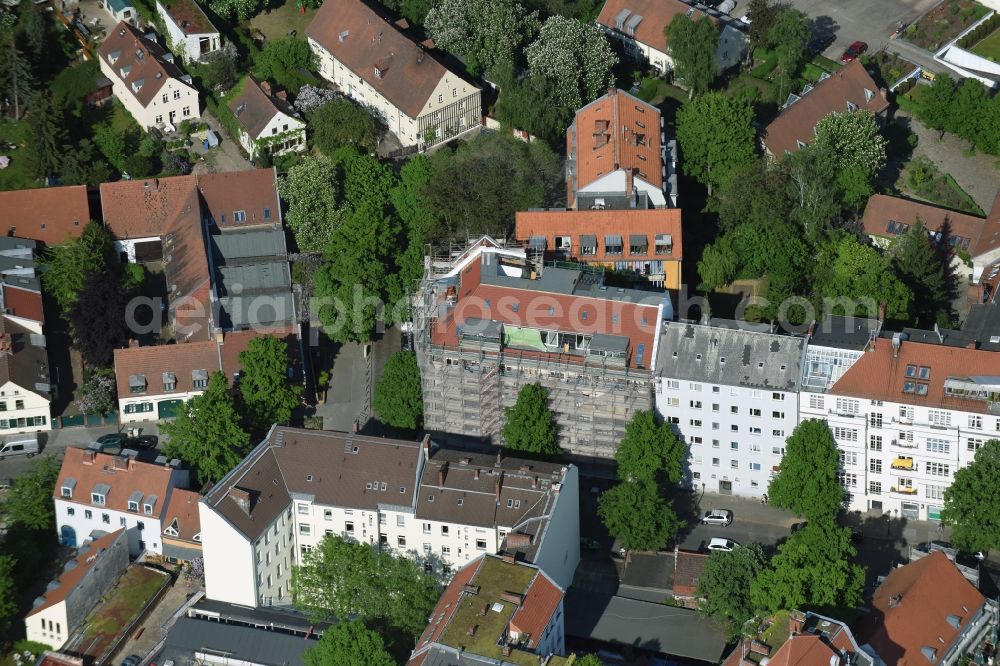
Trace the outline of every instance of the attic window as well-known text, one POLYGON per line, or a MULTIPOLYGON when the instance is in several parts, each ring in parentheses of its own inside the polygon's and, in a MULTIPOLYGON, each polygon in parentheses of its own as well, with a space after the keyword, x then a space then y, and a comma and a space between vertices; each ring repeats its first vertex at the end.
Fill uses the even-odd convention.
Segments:
POLYGON ((72 498, 74 489, 76 484, 75 478, 69 477, 63 483, 61 487, 61 496, 65 498, 72 498))
POLYGON ((311 474, 306 476, 306 481, 308 482, 312 482, 314 477, 311 474))
POLYGON ((399 491, 401 495, 402 494, 405 494, 406 490, 406 488, 405 486, 401 486, 399 491))
POLYGON ((376 78, 378 79, 382 79, 383 75, 383 71, 377 66, 375 66, 374 69, 374 73, 376 78))
POLYGON ((910 364, 906 366, 905 375, 908 378, 913 378, 916 374, 916 365, 910 364))
POLYGON ((339 33, 338 37, 340 42, 344 42, 347 38, 349 35, 349 30, 344 30, 339 33))
POLYGON ((206 388, 208 383, 208 372, 204 369, 196 369, 192 371, 192 384, 194 388, 206 388))
POLYGON ((926 380, 929 379, 930 372, 930 368, 926 366, 920 366, 918 374, 918 378, 926 380))
POLYGON ((120 51, 114 51, 109 53, 107 57, 109 63, 113 65, 120 57, 120 51))
POLYGON ((428 502, 431 503, 434 501, 434 497, 436 497, 432 494, 428 496, 428 502))
POLYGON ((137 94, 142 87, 144 83, 144 79, 138 79, 132 83, 132 90, 137 94))
POLYGON ((145 393, 147 384, 145 377, 143 374, 129 375, 129 388, 131 393, 145 393))
POLYGON ((264 208, 263 211, 263 219, 267 220, 271 219, 271 212, 270 208, 264 208))
POLYGON ((936 648, 925 646, 921 648, 921 652, 926 659, 933 664, 936 662, 936 648))
POLYGON ((143 502, 143 513, 148 516, 152 516, 157 500, 158 499, 156 495, 151 495, 143 502))
POLYGON ((171 372, 165 372, 161 374, 164 387, 164 391, 172 391, 176 390, 176 375, 171 372))
POLYGON ((847 103, 847 107, 849 111, 854 112, 858 110, 858 106, 849 100, 847 103))
POLYGON ((867 102, 871 102, 872 98, 873 100, 874 95, 873 91, 870 90, 866 88, 864 90, 865 97, 867 102))
POLYGON ((244 210, 238 210, 233 212, 233 220, 238 223, 246 221, 246 214, 244 210))
POLYGON ((201 538, 201 534, 199 533, 195 535, 194 534, 193 541, 198 542, 200 543, 202 539, 201 538))

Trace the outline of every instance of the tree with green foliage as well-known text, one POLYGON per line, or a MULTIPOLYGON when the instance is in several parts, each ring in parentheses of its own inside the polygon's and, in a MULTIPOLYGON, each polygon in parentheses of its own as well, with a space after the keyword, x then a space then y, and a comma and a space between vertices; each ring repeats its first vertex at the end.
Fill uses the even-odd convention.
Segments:
POLYGON ((413 25, 420 26, 424 25, 425 18, 435 4, 433 0, 385 0, 381 4, 391 11, 404 17, 413 25))
POLYGON ((79 411, 86 415, 99 414, 103 415, 115 412, 117 408, 117 392, 114 371, 108 367, 91 370, 78 393, 79 398, 73 402, 79 411))
POLYGON ((621 540, 622 547, 627 550, 654 551, 663 547, 671 537, 675 535, 684 524, 662 496, 659 487, 651 481, 623 481, 601 494, 598 503, 598 514, 611 535, 621 540))
MULTIPOLYGON (((946 129, 966 140, 974 147, 982 136, 989 130, 982 124, 985 117, 983 112, 987 108, 988 100, 987 90, 983 84, 975 78, 970 77, 964 79, 958 85, 949 108, 949 117, 946 129)), ((993 132, 999 131, 995 128, 988 129, 993 132)))
MULTIPOLYGON (((308 68, 312 62, 312 56, 307 40, 296 37, 285 37, 273 40, 268 40, 265 45, 253 60, 253 74, 259 80, 273 80, 280 79, 285 72, 293 72, 301 68, 308 68)), ((257 3, 262 0, 213 0, 210 6, 216 1, 257 3)))
POLYGON ((53 296, 63 312, 67 313, 77 301, 90 273, 103 271, 114 258, 112 239, 103 226, 91 221, 84 228, 80 236, 76 238, 68 238, 62 242, 48 247, 43 255, 41 279, 46 292, 53 296))
POLYGON ((866 110, 836 112, 830 113, 819 121, 815 128, 815 144, 828 149, 830 154, 836 158, 838 170, 857 169, 873 182, 886 164, 886 147, 888 142, 882 135, 873 113, 866 110))
POLYGON ((18 603, 19 593, 17 581, 15 574, 16 561, 11 555, 0 555, 0 632, 5 634, 10 629, 11 619, 15 617, 19 610, 18 603))
POLYGON ((250 436, 241 427, 241 419, 224 375, 220 372, 213 372, 203 393, 197 395, 186 401, 174 421, 160 421, 160 431, 168 439, 163 451, 168 456, 180 459, 196 472, 199 485, 215 483, 237 465, 250 450, 250 436))
POLYGON ((613 68, 618 63, 618 59, 602 31, 593 23, 584 23, 579 20, 556 15, 549 17, 542 26, 536 39, 525 50, 530 76, 545 79, 552 84, 549 104, 575 112, 579 108, 603 95, 614 82, 613 68))
POLYGON ((1000 440, 992 439, 984 443, 976 453, 972 463, 956 470, 953 482, 944 491, 944 507, 941 513, 941 522, 951 528, 951 541, 961 548, 970 551, 1000 550, 1000 486, 995 482, 1000 476, 1000 440))
POLYGON ((680 107, 677 113, 677 136, 684 160, 686 173, 707 186, 710 196, 715 188, 726 179, 732 171, 752 161, 755 154, 756 134, 752 125, 754 112, 746 102, 720 93, 709 92, 680 107))
POLYGON ((573 662, 574 666, 604 666, 604 661, 597 655, 592 653, 583 656, 577 659, 573 662))
POLYGON ((397 351, 387 360, 382 374, 375 388, 373 403, 374 410, 382 422, 393 427, 414 430, 420 429, 422 422, 423 408, 420 374, 415 353, 406 351, 397 351))
POLYGON ((260 431, 265 431, 275 424, 287 425, 295 408, 300 402, 302 386, 290 384, 288 372, 290 362, 286 342, 272 335, 265 335, 251 340, 244 351, 239 353, 239 360, 243 369, 238 386, 245 414, 251 428, 260 431))
POLYGON ((124 279, 120 265, 110 260, 106 265, 88 273, 73 302, 65 313, 72 330, 74 345, 80 352, 84 362, 91 367, 111 367, 114 361, 114 350, 127 345, 129 334, 126 318, 126 313, 129 297, 124 285, 124 279))
POLYGON ((768 38, 776 54, 778 66, 778 99, 783 100, 791 91, 792 84, 799 70, 806 61, 807 47, 810 36, 809 17, 799 10, 789 7, 784 7, 779 10, 773 26, 769 32, 768 38))
POLYGON ((444 224, 448 237, 466 238, 486 234, 502 237, 511 236, 516 211, 546 206, 565 198, 564 170, 560 158, 543 142, 525 143, 513 137, 496 134, 482 134, 469 141, 461 142, 454 150, 442 148, 429 157, 430 175, 423 192, 426 202, 444 224))
POLYGON ((824 144, 813 143, 783 158, 783 166, 788 175, 789 191, 793 206, 790 217, 800 224, 809 243, 815 245, 827 237, 833 225, 837 221, 842 210, 842 203, 838 186, 838 157, 824 144))
POLYGON ((921 89, 919 119, 930 128, 943 132, 948 127, 955 93, 955 84, 952 78, 946 73, 938 73, 929 87, 921 89))
POLYGON ((893 270, 890 258, 871 246, 858 241, 856 237, 844 234, 837 240, 832 241, 832 261, 828 278, 819 282, 818 286, 823 296, 834 299, 848 299, 837 311, 843 310, 842 314, 874 317, 879 314, 879 308, 885 307, 886 316, 901 321, 908 320, 913 294, 893 270))
POLYGON ((387 128, 383 120, 370 109, 346 97, 339 97, 312 111, 309 116, 309 127, 313 134, 314 143, 326 156, 333 156, 337 150, 345 145, 354 145, 364 152, 374 152, 387 128))
POLYGON ((529 12, 515 0, 441 0, 427 13, 424 23, 427 32, 438 47, 463 56, 467 68, 474 73, 490 72, 498 63, 514 63, 526 44, 530 43, 540 28, 537 12, 529 12))
POLYGON ((715 23, 706 14, 693 21, 687 13, 682 12, 675 15, 665 30, 668 51, 674 63, 677 76, 689 89, 691 96, 699 95, 709 90, 717 75, 715 55, 719 39, 719 30, 715 23))
POLYGON ((524 385, 518 393, 515 405, 504 410, 503 440, 505 448, 514 451, 521 451, 538 455, 555 456, 562 452, 557 443, 557 431, 553 413, 548 405, 548 391, 538 383, 524 385))
POLYGON ((111 168, 101 155, 96 146, 89 138, 83 138, 76 142, 74 146, 68 147, 63 157, 61 171, 61 182, 66 185, 77 184, 83 184, 95 187, 112 179, 111 168))
POLYGON ((699 286, 699 290, 714 290, 729 284, 738 277, 740 269, 740 262, 735 249, 732 235, 724 234, 704 248, 702 255, 697 264, 698 274, 702 282, 699 286))
POLYGON ((243 22, 248 20, 262 11, 266 5, 265 0, 209 0, 208 5, 212 12, 224 19, 229 20, 236 20, 243 22))
POLYGON ((13 107, 15 120, 20 119, 22 110, 31 98, 32 92, 35 85, 35 78, 32 72, 30 61, 18 47, 13 35, 6 35, 0 34, 0 92, 9 100, 13 107))
POLYGON ((439 587, 433 576, 424 572, 421 565, 410 557, 379 550, 371 544, 346 539, 333 535, 326 535, 313 550, 305 555, 302 565, 295 570, 293 578, 294 603, 314 621, 326 621, 336 618, 355 618, 378 630, 383 636, 397 634, 407 638, 410 645, 426 626, 428 616, 438 599, 439 587))
POLYGON ((16 477, 2 505, 9 521, 16 522, 32 530, 55 530, 55 514, 53 494, 61 466, 57 457, 45 456, 33 462, 28 470, 16 477))
POLYGON ((126 133, 114 127, 110 124, 100 124, 94 127, 94 142, 113 167, 120 172, 126 171, 125 159, 129 152, 129 147, 126 133))
MULTIPOLYGON (((919 219, 906 233, 895 240, 890 251, 892 264, 897 274, 913 295, 912 313, 919 327, 930 329, 936 324, 946 328, 953 325, 952 301, 956 291, 950 252, 942 250, 929 236, 926 229, 919 219)), ((948 248, 946 236, 943 246, 948 248)))
POLYGON ((552 146, 564 145, 566 128, 572 121, 575 110, 562 106, 550 104, 550 100, 555 94, 555 84, 541 76, 519 77, 517 69, 511 64, 501 63, 490 73, 491 79, 502 91, 494 108, 495 117, 508 127, 525 131, 552 146))
POLYGON ((768 488, 770 504, 793 511, 797 515, 811 521, 832 520, 844 500, 844 490, 836 478, 839 465, 839 453, 827 422, 815 419, 808 419, 798 424, 786 442, 786 449, 781 461, 779 474, 771 480, 768 488))
POLYGON ((397 183, 396 175, 391 165, 372 155, 355 153, 353 148, 345 148, 338 157, 343 165, 343 198, 355 211, 366 209, 386 214, 391 210, 391 202, 390 193, 397 183))
POLYGON ((46 38, 45 20, 40 10, 32 0, 20 0, 17 13, 18 17, 16 28, 16 33, 26 51, 31 54, 36 61, 43 55, 46 38))
POLYGON ((716 551, 711 553, 697 581, 697 595, 704 599, 700 605, 700 610, 718 621, 727 625, 729 637, 734 638, 740 634, 743 626, 757 615, 758 609, 751 600, 750 591, 752 583, 767 566, 767 559, 760 545, 755 543, 746 545, 731 551, 716 551))
POLYGON ((679 440, 670 424, 664 422, 658 423, 654 414, 651 410, 636 411, 626 427, 626 432, 615 453, 619 478, 625 481, 638 481, 675 484, 681 481, 683 464, 687 457, 687 450, 684 444, 679 440))
POLYGON ((35 178, 41 180, 58 175, 69 139, 61 109, 55 104, 50 93, 41 91, 35 94, 30 109, 26 115, 28 148, 23 158, 27 161, 29 173, 35 178))
POLYGON ((850 529, 837 526, 832 516, 824 516, 792 534, 778 549, 767 568, 760 572, 750 586, 750 598, 753 606, 769 613, 799 608, 805 605, 822 608, 853 607, 861 602, 865 579, 865 569, 853 562, 857 550, 852 546, 850 529))
POLYGON ((767 226, 788 218, 792 207, 788 186, 788 175, 780 163, 765 157, 758 157, 737 166, 720 183, 716 194, 718 202, 719 223, 723 230, 733 229, 744 223, 767 226))
POLYGON ((303 660, 306 666, 393 666, 397 663, 386 650, 383 640, 380 634, 367 628, 362 621, 345 619, 327 628, 314 647, 307 649, 303 654, 303 660))
POLYGON ((202 56, 201 60, 202 82, 208 89, 215 91, 227 91, 235 85, 238 79, 241 68, 240 55, 235 45, 227 40, 222 47, 202 56))
MULTIPOLYGON (((429 163, 426 155, 417 155, 405 162, 400 170, 398 181, 389 192, 389 197, 401 221, 406 240, 405 249, 396 259, 399 269, 397 290, 404 295, 411 293, 423 275, 423 266, 426 243, 446 234, 438 211, 430 205, 424 193, 431 176, 429 163)), ((401 313, 400 319, 409 319, 408 313, 401 313)), ((406 307, 409 308, 409 301, 405 299, 406 307)))
POLYGON ((769 0, 750 0, 747 11, 751 20, 747 30, 750 54, 758 48, 768 48, 771 44, 770 32, 776 23, 781 6, 773 3, 769 0))
POLYGON ((302 252, 322 252, 328 245, 336 229, 346 215, 345 206, 339 202, 340 184, 335 165, 325 157, 304 156, 282 176, 278 180, 279 193, 288 207, 285 220, 295 237, 296 243, 302 252))

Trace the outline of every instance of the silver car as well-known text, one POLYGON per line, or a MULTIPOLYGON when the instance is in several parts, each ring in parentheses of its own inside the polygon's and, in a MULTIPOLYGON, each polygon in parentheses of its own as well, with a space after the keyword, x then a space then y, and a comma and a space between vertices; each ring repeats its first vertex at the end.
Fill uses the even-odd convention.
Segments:
POLYGON ((717 509, 711 509, 713 510, 706 511, 701 518, 701 523, 704 525, 714 525, 727 526, 731 524, 733 519, 733 514, 731 510, 717 509))

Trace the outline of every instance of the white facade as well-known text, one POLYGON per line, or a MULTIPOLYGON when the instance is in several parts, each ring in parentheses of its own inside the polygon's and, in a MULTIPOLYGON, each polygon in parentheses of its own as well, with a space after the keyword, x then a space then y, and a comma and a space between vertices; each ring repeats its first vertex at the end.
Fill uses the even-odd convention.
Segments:
POLYGON ((191 398, 201 394, 203 390, 195 390, 187 392, 181 392, 159 395, 144 393, 134 396, 119 396, 118 400, 119 410, 119 419, 122 424, 144 421, 157 420, 175 414, 181 403, 185 402, 191 398))
POLYGON ((207 18, 193 0, 188 1, 194 8, 188 8, 185 3, 179 3, 182 11, 194 15, 199 22, 203 21, 214 29, 208 31, 188 32, 184 30, 177 24, 178 20, 169 13, 159 0, 157 0, 156 5, 157 12, 163 20, 168 34, 168 42, 172 51, 177 53, 184 61, 200 61, 208 54, 221 48, 221 42, 220 33, 209 23, 207 18))
MULTIPOLYGON (((200 117, 200 105, 198 93, 194 86, 175 78, 168 78, 150 102, 145 107, 139 100, 129 85, 122 81, 113 64, 109 63, 105 57, 100 57, 101 72, 112 82, 113 93, 125 107, 143 129, 154 127, 163 127, 167 122, 175 126, 187 119, 195 119, 200 117)), ((143 85, 152 85, 151 81, 143 85)))
MULTIPOLYGON (((620 43, 629 57, 635 60, 645 61, 662 76, 674 68, 674 62, 668 52, 661 45, 653 46, 603 24, 598 24, 609 38, 616 40, 620 43)), ((725 25, 720 32, 715 57, 717 75, 730 68, 739 65, 745 56, 748 45, 746 34, 731 25, 725 25)))
POLYGON ((160 539, 162 525, 158 515, 147 515, 142 511, 134 512, 122 511, 96 504, 57 497, 55 501, 56 520, 60 533, 65 534, 67 526, 82 540, 97 530, 105 532, 124 528, 128 537, 129 552, 134 558, 146 551, 158 555, 162 554, 162 545, 160 539))
POLYGON ((0 436, 17 433, 25 433, 51 430, 50 415, 50 399, 9 381, 0 387, 0 436))
POLYGON ((26 639, 51 646, 57 649, 61 647, 67 639, 70 629, 67 614, 67 605, 65 599, 25 618, 26 639))
POLYGON ((111 14, 115 22, 124 21, 134 26, 138 26, 138 13, 134 6, 131 2, 110 0, 102 0, 101 5, 106 11, 111 14))
MULTIPOLYGON (((292 152, 303 152, 306 148, 306 124, 299 119, 277 110, 274 116, 257 136, 253 137, 241 125, 239 135, 239 143, 251 157, 259 155, 259 151, 262 147, 271 155, 280 155, 292 152)), ((254 85, 250 81, 245 85, 254 85)))

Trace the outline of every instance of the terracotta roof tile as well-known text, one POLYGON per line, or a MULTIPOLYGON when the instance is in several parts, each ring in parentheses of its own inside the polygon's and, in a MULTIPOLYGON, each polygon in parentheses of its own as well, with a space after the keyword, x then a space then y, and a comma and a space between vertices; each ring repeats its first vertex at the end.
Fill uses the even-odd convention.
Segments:
POLYGON ((697 587, 698 579, 705 566, 708 558, 707 554, 678 550, 676 554, 675 564, 676 570, 674 576, 673 593, 684 596, 695 596, 697 587))
POLYGON ((860 59, 850 63, 817 84, 797 101, 782 110, 776 118, 763 130, 763 142, 768 151, 779 160, 787 152, 794 152, 799 149, 797 141, 807 145, 814 137, 814 128, 821 119, 833 112, 847 111, 849 101, 859 109, 869 110, 878 115, 890 106, 886 97, 865 69, 860 59), (866 98, 870 92, 871 99, 866 98))
POLYGON ((134 96, 143 107, 147 107, 169 78, 180 80, 182 73, 176 64, 165 59, 169 52, 157 43, 146 39, 138 29, 123 21, 107 32, 106 38, 99 48, 99 56, 113 71, 116 77, 125 84, 129 93, 134 96), (141 84, 139 90, 135 90, 136 84, 141 84), (114 62, 109 58, 116 54, 114 62))
POLYGON ((866 640, 876 651, 883 662, 902 666, 928 664, 927 658, 920 651, 925 647, 933 647, 942 658, 985 603, 985 599, 963 576, 943 552, 935 552, 916 561, 893 570, 875 592, 871 601, 873 620, 877 620, 877 624, 866 640), (957 628, 948 621, 949 616, 957 617, 957 628))
POLYGON ((534 236, 544 236, 547 240, 547 249, 550 253, 556 246, 556 236, 570 236, 572 244, 569 257, 588 262, 633 260, 682 260, 682 237, 681 210, 677 208, 658 208, 660 209, 536 211, 517 211, 516 216, 515 235, 518 241, 527 241, 534 236), (645 254, 634 255, 629 253, 628 247, 632 234, 645 236, 648 250, 645 254), (607 255, 605 238, 609 235, 618 235, 622 238, 624 255, 607 255), (597 253, 593 255, 581 256, 581 242, 584 235, 596 235, 597 253), (671 235, 672 247, 670 254, 656 254, 656 237, 662 234, 671 235))
POLYGON ((944 384, 948 378, 966 378, 979 375, 1000 375, 1000 354, 989 351, 909 341, 902 342, 898 354, 894 354, 891 339, 880 338, 875 343, 874 348, 864 353, 830 390, 831 394, 917 405, 927 407, 976 412, 986 412, 986 401, 961 398, 945 395, 944 384), (902 391, 906 382, 928 385, 926 395, 902 391), (929 378, 923 381, 918 376, 907 377, 907 366, 914 368, 917 375, 921 366, 929 369, 929 378))
POLYGON ((929 203, 881 194, 876 194, 869 198, 862 220, 865 233, 874 236, 894 238, 900 235, 900 230, 889 231, 891 223, 912 226, 919 220, 929 232, 938 233, 947 222, 950 236, 967 241, 961 249, 977 254, 979 241, 988 222, 983 218, 942 208, 929 203))
POLYGON ((307 29, 307 35, 322 46, 336 58, 408 116, 415 119, 424 108, 436 87, 447 71, 443 65, 397 29, 395 25, 359 0, 342 0, 322 5, 307 29), (380 73, 378 77, 375 72, 376 67, 380 73))
POLYGON ((562 590, 551 581, 540 569, 524 594, 522 603, 511 618, 511 625, 521 633, 526 634, 530 637, 530 647, 537 647, 543 631, 562 602, 564 594, 562 590))
POLYGON ((667 51, 667 38, 663 32, 677 14, 692 12, 691 17, 697 19, 706 14, 679 0, 606 0, 596 22, 608 29, 616 29, 616 17, 624 10, 629 10, 631 16, 639 15, 643 18, 636 27, 634 37, 636 41, 646 44, 662 52, 667 51))
POLYGON ((54 489, 54 498, 101 509, 106 508, 127 513, 129 497, 136 491, 141 492, 145 500, 154 495, 157 499, 153 511, 153 518, 160 518, 169 502, 172 487, 171 478, 176 470, 167 466, 147 463, 131 458, 122 470, 115 465, 121 461, 121 457, 69 446, 66 450, 58 479, 54 489), (100 484, 106 484, 110 487, 104 506, 94 505, 91 501, 91 491, 100 484), (72 499, 62 497, 60 489, 69 478, 76 480, 72 499))
POLYGON ((570 201, 574 199, 573 191, 582 189, 602 176, 620 169, 629 170, 656 188, 663 189, 663 169, 661 135, 661 114, 657 108, 623 91, 611 89, 608 93, 580 109, 576 114, 573 124, 567 133, 567 147, 570 157, 575 163, 575 173, 568 183, 570 201))
POLYGON ((193 372, 204 371, 210 374, 221 369, 218 344, 213 340, 167 345, 129 347, 115 350, 114 355, 118 394, 120 398, 182 394, 195 391, 193 372), (129 379, 133 376, 144 376, 147 390, 141 393, 131 393, 129 379), (164 373, 171 373, 175 381, 175 388, 169 391, 164 388, 164 373))
POLYGON ((281 224, 281 207, 277 187, 277 176, 274 168, 203 174, 197 177, 197 186, 206 207, 206 214, 214 224, 222 228, 235 227, 243 228, 251 225, 270 224, 281 224), (244 211, 246 220, 240 224, 236 222, 233 215, 234 211, 244 211))
POLYGON ((293 114, 286 104, 266 94, 261 88, 257 81, 248 76, 244 79, 240 94, 228 102, 228 106, 235 116, 238 122, 254 140, 260 136, 269 123, 279 111, 288 115, 293 114))
MULTIPOLYGON (((464 586, 470 583, 481 567, 485 559, 481 557, 468 563, 456 572, 451 581, 445 589, 430 616, 431 620, 416 644, 415 652, 421 652, 421 648, 426 649, 427 645, 438 641, 450 622, 452 617, 459 606, 458 602, 464 586)), ((411 656, 407 666, 414 666, 422 662, 423 656, 415 657, 411 656)))
POLYGON ((12 315, 39 322, 44 322, 43 303, 41 293, 17 288, 7 285, 2 285, 3 301, 4 308, 12 315))
POLYGON ((180 489, 175 489, 172 493, 166 508, 162 525, 165 530, 173 526, 178 532, 178 536, 169 538, 175 538, 194 543, 194 537, 200 533, 200 521, 198 505, 201 496, 195 491, 180 489))
POLYGON ((0 209, 6 222, 0 230, 3 234, 36 240, 51 245, 79 236, 91 217, 85 185, 72 186, 30 189, 0 192, 0 209))
POLYGON ((46 398, 50 398, 50 391, 36 387, 36 384, 50 385, 49 358, 45 347, 33 344, 32 337, 35 333, 7 316, 0 316, 0 334, 10 334, 11 354, 0 354, 0 385, 12 382, 23 388, 46 398))
POLYGON ((768 664, 775 666, 830 666, 832 657, 838 654, 818 635, 797 635, 789 638, 770 658, 768 664))
MULTIPOLYGON (((44 594, 44 603, 33 607, 27 614, 26 619, 50 607, 67 599, 70 593, 83 581, 87 574, 96 566, 101 563, 103 552, 124 532, 123 528, 102 536, 89 543, 87 550, 81 550, 77 556, 70 561, 76 562, 74 567, 65 571, 55 579, 58 585, 55 589, 47 590, 44 594)), ((92 599, 88 602, 97 603, 98 599, 92 599)))

